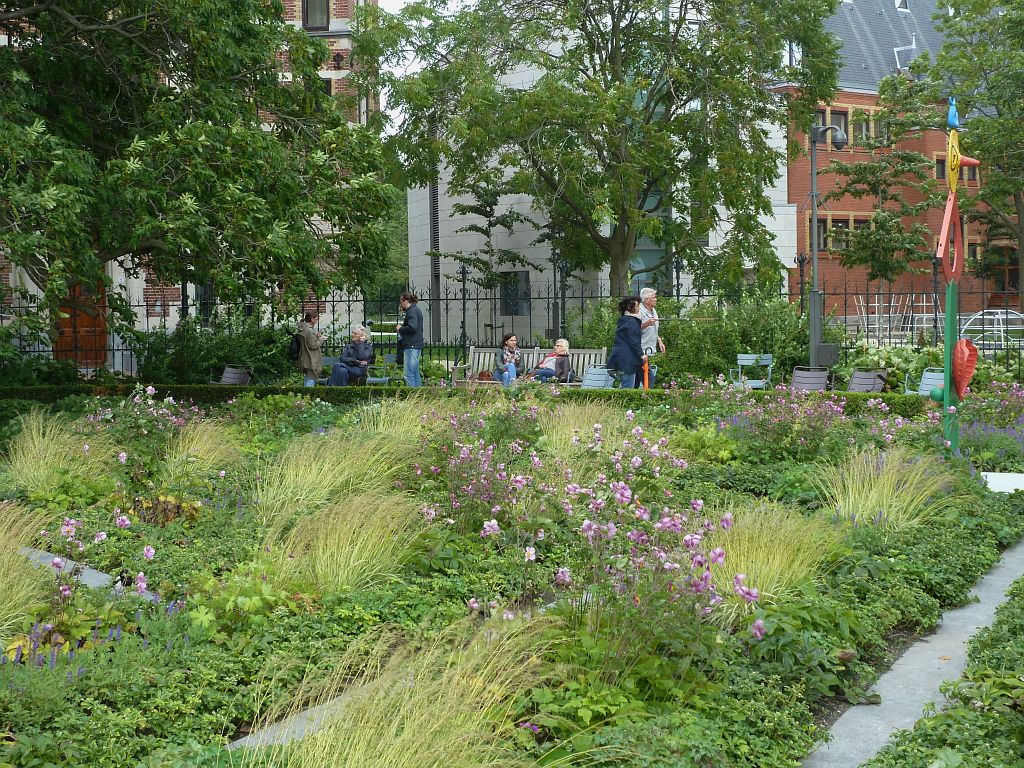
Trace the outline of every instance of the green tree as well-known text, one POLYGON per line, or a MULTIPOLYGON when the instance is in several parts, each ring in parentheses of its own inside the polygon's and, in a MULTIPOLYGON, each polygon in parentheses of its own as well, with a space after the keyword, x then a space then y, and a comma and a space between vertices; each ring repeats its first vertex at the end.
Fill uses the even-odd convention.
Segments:
POLYGON ((96 284, 106 278, 108 264, 117 263, 131 274, 146 269, 162 282, 213 282, 220 298, 262 294, 275 287, 292 299, 333 286, 359 284, 375 271, 387 252, 380 215, 394 198, 394 189, 377 179, 382 156, 378 138, 361 127, 349 125, 345 112, 328 99, 317 74, 327 47, 284 23, 280 0, 0 0, 0 31, 12 41, 0 51, 0 248, 42 291, 50 308, 60 305, 72 283, 96 284))
POLYGON ((823 30, 823 22, 835 9, 835 0, 679 0, 483 0, 469 8, 449 7, 445 0, 420 0, 394 16, 370 9, 361 22, 355 50, 367 76, 385 91, 402 116, 394 140, 412 183, 425 183, 446 167, 456 188, 492 165, 507 175, 514 190, 533 196, 544 210, 556 211, 568 240, 585 237, 595 248, 582 251, 610 266, 612 292, 625 292, 635 246, 641 236, 669 246, 667 257, 680 254, 705 285, 740 279, 745 264, 777 276, 779 267, 770 236, 758 218, 772 210, 764 188, 776 180, 785 155, 770 140, 793 124, 808 124, 815 105, 834 91, 838 44, 823 30), (706 233, 719 227, 727 231, 722 247, 712 257, 701 244, 706 233), (389 68, 413 57, 419 66, 389 75, 389 68), (786 50, 800 50, 800 57, 785 58, 786 50))
POLYGON ((980 190, 971 198, 961 194, 971 217, 987 225, 990 241, 1006 237, 1012 244, 1016 263, 1024 274, 1024 2, 1020 0, 948 0, 949 12, 937 15, 937 26, 946 38, 933 71, 945 85, 947 93, 956 97, 959 113, 966 126, 961 138, 963 153, 980 160, 980 190))
POLYGON ((853 114, 854 134, 850 139, 868 153, 851 162, 835 161, 822 171, 836 175, 837 185, 825 198, 839 200, 847 197, 873 200, 875 205, 868 226, 858 227, 833 245, 844 267, 867 266, 869 280, 891 280, 911 270, 914 262, 930 258, 934 233, 917 218, 928 210, 943 205, 945 195, 935 187, 932 160, 921 153, 905 148, 905 143, 919 138, 935 122, 933 90, 927 81, 896 74, 883 79, 879 85, 879 110, 872 113, 857 109, 853 114), (871 126, 875 129, 867 136, 856 134, 871 126))

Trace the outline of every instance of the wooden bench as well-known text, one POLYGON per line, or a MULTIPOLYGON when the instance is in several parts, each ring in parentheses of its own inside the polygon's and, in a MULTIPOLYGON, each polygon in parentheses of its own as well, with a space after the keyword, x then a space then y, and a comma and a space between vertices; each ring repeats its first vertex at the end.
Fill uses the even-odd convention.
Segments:
MULTIPOLYGON (((481 381, 477 378, 481 372, 493 373, 495 366, 495 357, 497 350, 493 347, 474 347, 469 348, 466 363, 452 367, 451 382, 453 386, 464 386, 468 384, 496 384, 500 385, 500 381, 485 380, 481 381)), ((568 354, 570 367, 577 377, 582 377, 589 367, 595 365, 604 365, 606 361, 607 348, 598 349, 571 349, 568 354)), ((521 376, 534 369, 537 365, 550 350, 537 347, 532 349, 526 348, 521 349, 521 369, 517 372, 521 376)))
POLYGON ((211 380, 211 384, 246 386, 253 382, 253 374, 251 368, 240 366, 226 365, 222 374, 219 380, 211 380))

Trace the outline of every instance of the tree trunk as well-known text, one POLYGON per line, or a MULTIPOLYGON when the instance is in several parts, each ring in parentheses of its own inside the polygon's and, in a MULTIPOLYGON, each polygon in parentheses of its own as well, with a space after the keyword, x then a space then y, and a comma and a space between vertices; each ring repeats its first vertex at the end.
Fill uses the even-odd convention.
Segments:
POLYGON ((636 242, 636 238, 631 228, 623 226, 615 226, 612 231, 610 240, 609 259, 610 292, 613 297, 623 297, 630 295, 629 272, 636 242))

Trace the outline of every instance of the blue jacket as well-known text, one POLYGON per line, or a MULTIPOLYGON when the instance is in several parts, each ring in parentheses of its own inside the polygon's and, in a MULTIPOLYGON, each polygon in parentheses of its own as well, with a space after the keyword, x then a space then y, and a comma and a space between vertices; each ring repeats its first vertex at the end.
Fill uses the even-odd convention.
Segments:
POLYGON ((404 349, 420 349, 424 348, 423 315, 417 303, 411 303, 405 313, 404 320, 398 331, 399 337, 399 348, 404 349))
POLYGON ((629 374, 639 372, 642 368, 643 362, 642 358, 643 352, 641 346, 641 322, 639 318, 623 314, 618 321, 612 350, 607 362, 608 368, 629 374))

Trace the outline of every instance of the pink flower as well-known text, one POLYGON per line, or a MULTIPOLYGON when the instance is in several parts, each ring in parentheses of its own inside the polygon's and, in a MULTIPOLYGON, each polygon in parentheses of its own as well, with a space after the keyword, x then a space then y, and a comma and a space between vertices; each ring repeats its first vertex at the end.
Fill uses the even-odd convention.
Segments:
POLYGON ((145 387, 145 393, 150 396, 152 396, 156 394, 156 390, 152 385, 145 387))
POLYGON ((143 595, 147 588, 147 583, 145 575, 143 572, 139 572, 135 578, 135 587, 138 594, 143 595))
POLYGON ((72 588, 67 584, 61 584, 59 588, 60 594, 65 598, 69 598, 72 593, 72 588))
POLYGON ((94 543, 100 543, 106 540, 108 536, 105 531, 100 531, 95 534, 94 539, 94 543))
POLYGON ((704 501, 701 499, 694 499, 690 501, 690 506, 692 510, 696 513, 700 513, 704 508, 704 501))
POLYGON ((54 557, 51 561, 51 565, 55 570, 59 571, 63 570, 65 564, 64 560, 59 557, 54 557))
POLYGON ((763 620, 759 618, 754 621, 751 627, 751 635, 757 640, 762 640, 766 633, 765 626, 763 620))
POLYGON ((126 464, 128 457, 126 452, 122 451, 117 455, 118 461, 122 464, 126 464))
POLYGON ((220 470, 218 474, 219 477, 221 478, 225 478, 226 474, 226 471, 224 470, 220 470))
POLYGON ((545 536, 545 532, 544 529, 538 529, 535 534, 535 539, 539 541, 544 540, 545 536))
POLYGON ((527 546, 529 547, 525 547, 524 558, 526 562, 534 562, 536 559, 536 548, 527 546))
POLYGON ((733 524, 733 517, 732 513, 728 512, 721 517, 720 523, 720 527, 725 530, 727 530, 731 528, 733 524))
POLYGON ((554 579, 555 583, 562 586, 570 586, 572 583, 572 579, 570 571, 568 568, 562 567, 557 570, 554 579))
POLYGON ((467 601, 467 606, 471 611, 475 611, 479 610, 480 606, 480 602, 477 598, 473 597, 467 601))
POLYGON ((131 523, 128 517, 124 515, 119 515, 116 519, 115 523, 118 528, 122 529, 126 529, 130 527, 131 523))
POLYGON ((709 558, 711 563, 715 565, 720 565, 725 562, 726 552, 720 547, 713 550, 710 554, 709 558))
POLYGON ((495 519, 490 520, 485 522, 482 529, 480 536, 485 537, 496 535, 501 532, 499 525, 495 519))
POLYGON ((152 560, 155 555, 155 550, 152 546, 148 545, 143 548, 143 557, 148 560, 152 560))
POLYGON ((516 617, 515 612, 507 608, 502 615, 503 619, 507 621, 513 621, 516 617))

